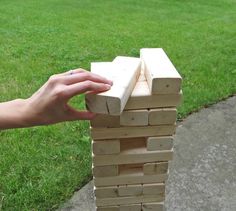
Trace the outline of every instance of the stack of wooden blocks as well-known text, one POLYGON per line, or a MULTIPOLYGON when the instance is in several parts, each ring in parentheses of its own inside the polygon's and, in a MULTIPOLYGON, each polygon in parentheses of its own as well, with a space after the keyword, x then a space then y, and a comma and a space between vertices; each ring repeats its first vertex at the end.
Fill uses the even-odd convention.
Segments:
POLYGON ((91 128, 93 159, 93 171, 97 211, 161 211, 164 209, 165 191, 165 182, 168 177, 168 165, 173 156, 173 136, 176 126, 176 106, 180 103, 182 94, 181 89, 181 77, 165 53, 162 49, 141 49, 140 54, 140 58, 124 57, 118 57, 112 62, 91 63, 91 71, 106 77, 114 81, 112 88, 107 92, 101 93, 96 95, 90 94, 86 95, 86 100, 88 109, 94 112, 99 113, 95 119, 91 121, 91 128))

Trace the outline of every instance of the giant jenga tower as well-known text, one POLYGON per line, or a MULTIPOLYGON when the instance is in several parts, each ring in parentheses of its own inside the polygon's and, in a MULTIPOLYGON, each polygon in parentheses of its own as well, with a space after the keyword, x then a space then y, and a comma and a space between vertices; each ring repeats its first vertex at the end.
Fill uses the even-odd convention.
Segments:
POLYGON ((117 56, 113 62, 106 62, 92 63, 91 67, 91 71, 113 80, 113 86, 109 91, 95 95, 90 93, 86 97, 86 101, 88 109, 94 112, 99 113, 95 119, 91 121, 91 134, 92 138, 94 189, 96 200, 97 211, 161 211, 164 209, 165 191, 165 182, 168 177, 168 165, 173 156, 173 134, 175 133, 176 121, 176 106, 181 102, 181 77, 162 49, 158 48, 154 49, 141 49, 140 54, 140 58, 124 57, 117 56))

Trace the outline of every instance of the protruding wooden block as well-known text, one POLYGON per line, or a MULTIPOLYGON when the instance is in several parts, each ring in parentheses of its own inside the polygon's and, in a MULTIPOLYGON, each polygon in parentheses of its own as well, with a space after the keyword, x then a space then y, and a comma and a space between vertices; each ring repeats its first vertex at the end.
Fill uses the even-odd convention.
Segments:
POLYGON ((168 162, 159 162, 157 163, 146 163, 143 165, 143 169, 144 175, 149 175, 164 174, 168 172, 168 162))
POLYGON ((119 185, 118 188, 118 195, 121 196, 135 196, 142 195, 142 186, 141 184, 139 185, 119 185))
POLYGON ((158 94, 152 95, 150 91, 148 86, 147 81, 138 81, 126 105, 124 110, 139 109, 156 108, 171 107, 175 107, 179 105, 181 101, 182 97, 182 90, 178 93, 172 94, 158 94))
POLYGON ((156 195, 150 195, 132 196, 125 197, 107 198, 97 198, 96 201, 97 206, 105 206, 122 205, 126 205, 139 203, 152 202, 162 202, 164 199, 164 195, 162 194, 158 194, 156 195))
POLYGON ((173 135, 175 132, 176 125, 159 125, 157 126, 135 126, 131 127, 111 128, 91 128, 91 135, 93 139, 93 140, 102 139, 117 139, 124 138, 139 137, 158 136, 164 136, 173 135))
POLYGON ((128 170, 125 172, 120 172, 120 174, 119 176, 109 177, 96 177, 94 178, 94 182, 96 187, 107 186, 111 186, 127 184, 139 184, 156 183, 160 183, 166 181, 167 177, 168 179, 168 174, 162 174, 148 175, 144 175, 142 171, 136 171, 132 170, 128 171, 128 170))
POLYGON ((123 64, 122 62, 117 63, 107 62, 99 62, 91 64, 91 72, 98 74, 107 78, 113 80, 113 85, 110 90, 102 93, 96 94, 86 94, 86 105, 89 110, 96 113, 115 115, 120 115, 124 108, 134 88, 140 74, 141 68, 141 63, 140 59, 136 58, 132 58, 128 60, 124 59, 127 61, 123 64))
POLYGON ((93 158, 93 165, 96 166, 115 165, 124 164, 143 163, 148 162, 167 161, 172 160, 173 156, 173 150, 155 151, 149 151, 148 152, 146 148, 137 148, 134 152, 132 149, 129 153, 129 151, 122 152, 121 150, 121 153, 116 155, 94 155, 93 158))
POLYGON ((164 211, 164 202, 157 202, 159 203, 155 202, 157 203, 153 202, 155 203, 143 203, 142 206, 142 211, 164 211))
POLYGON ((143 195, 150 195, 161 194, 161 193, 165 194, 165 184, 163 183, 158 183, 156 184, 143 184, 143 195))
POLYGON ((147 149, 148 151, 163 150, 171 150, 173 147, 173 137, 171 136, 165 136, 161 137, 151 137, 147 138, 147 149))
POLYGON ((105 114, 97 114, 97 115, 94 119, 90 121, 91 126, 94 127, 106 127, 111 128, 116 127, 120 127, 120 116, 113 116, 105 114))
POLYGON ((109 165, 105 166, 99 166, 93 167, 93 173, 94 177, 105 177, 118 176, 119 174, 119 169, 118 165, 109 165))
POLYGON ((149 112, 149 125, 152 125, 173 124, 176 122, 177 113, 176 108, 160 108, 158 109, 151 109, 149 112))
POLYGON ((92 142, 93 148, 92 146, 93 150, 93 153, 96 155, 101 155, 116 154, 120 153, 120 140, 109 140, 105 141, 94 141, 92 142))
POLYGON ((143 63, 145 76, 146 76, 148 84, 152 94, 162 94, 175 93, 179 93, 181 86, 182 79, 180 75, 175 68, 162 48, 145 48, 140 50, 140 56, 143 63))
POLYGON ((123 126, 144 126, 148 125, 149 118, 149 114, 148 110, 131 110, 127 111, 123 111, 120 117, 120 125, 123 126))
POLYGON ((109 187, 96 187, 94 191, 95 193, 96 198, 111 198, 120 196, 118 194, 118 187, 116 186, 111 186, 109 187))

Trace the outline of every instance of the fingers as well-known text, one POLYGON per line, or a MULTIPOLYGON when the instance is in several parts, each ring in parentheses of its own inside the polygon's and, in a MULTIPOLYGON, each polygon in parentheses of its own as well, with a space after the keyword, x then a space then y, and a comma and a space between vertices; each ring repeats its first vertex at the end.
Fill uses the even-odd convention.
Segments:
POLYGON ((67 88, 64 91, 66 98, 70 98, 76 95, 88 92, 97 93, 106 91, 110 89, 111 87, 111 85, 102 83, 99 83, 91 81, 84 81, 82 82, 65 87, 67 88))
POLYGON ((75 120, 91 120, 96 117, 96 116, 98 114, 94 113, 87 111, 78 111, 73 108, 72 107, 68 105, 68 115, 66 120, 72 121, 75 120))
POLYGON ((112 81, 105 78, 101 76, 82 69, 74 69, 76 70, 71 70, 64 73, 54 75, 50 77, 50 81, 55 84, 56 83, 61 83, 65 85, 69 85, 82 82, 87 80, 90 81, 112 85, 113 84, 112 81))
POLYGON ((99 83, 104 83, 112 85, 112 81, 105 78, 101 76, 87 71, 82 71, 84 72, 80 72, 74 73, 74 71, 72 75, 67 75, 61 78, 61 82, 66 85, 69 85, 77 83, 88 80, 91 81, 99 83))
POLYGON ((81 68, 79 68, 77 69, 69 70, 69 71, 59 74, 56 75, 60 76, 67 76, 79 73, 87 72, 87 71, 81 68))

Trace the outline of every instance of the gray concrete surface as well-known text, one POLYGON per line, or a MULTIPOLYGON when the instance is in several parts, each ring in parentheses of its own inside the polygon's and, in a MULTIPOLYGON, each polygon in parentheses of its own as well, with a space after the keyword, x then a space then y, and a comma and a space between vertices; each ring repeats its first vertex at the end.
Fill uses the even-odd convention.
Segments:
MULTIPOLYGON (((221 102, 206 109, 203 109, 199 112, 191 115, 178 125, 177 132, 175 136, 175 147, 174 158, 170 166, 170 172, 167 184, 166 207, 166 211, 236 211, 236 97, 232 97, 225 101, 221 102)), ((95 211, 93 191, 92 190, 93 184, 91 182, 74 195, 72 199, 65 204, 61 211, 95 211)))

